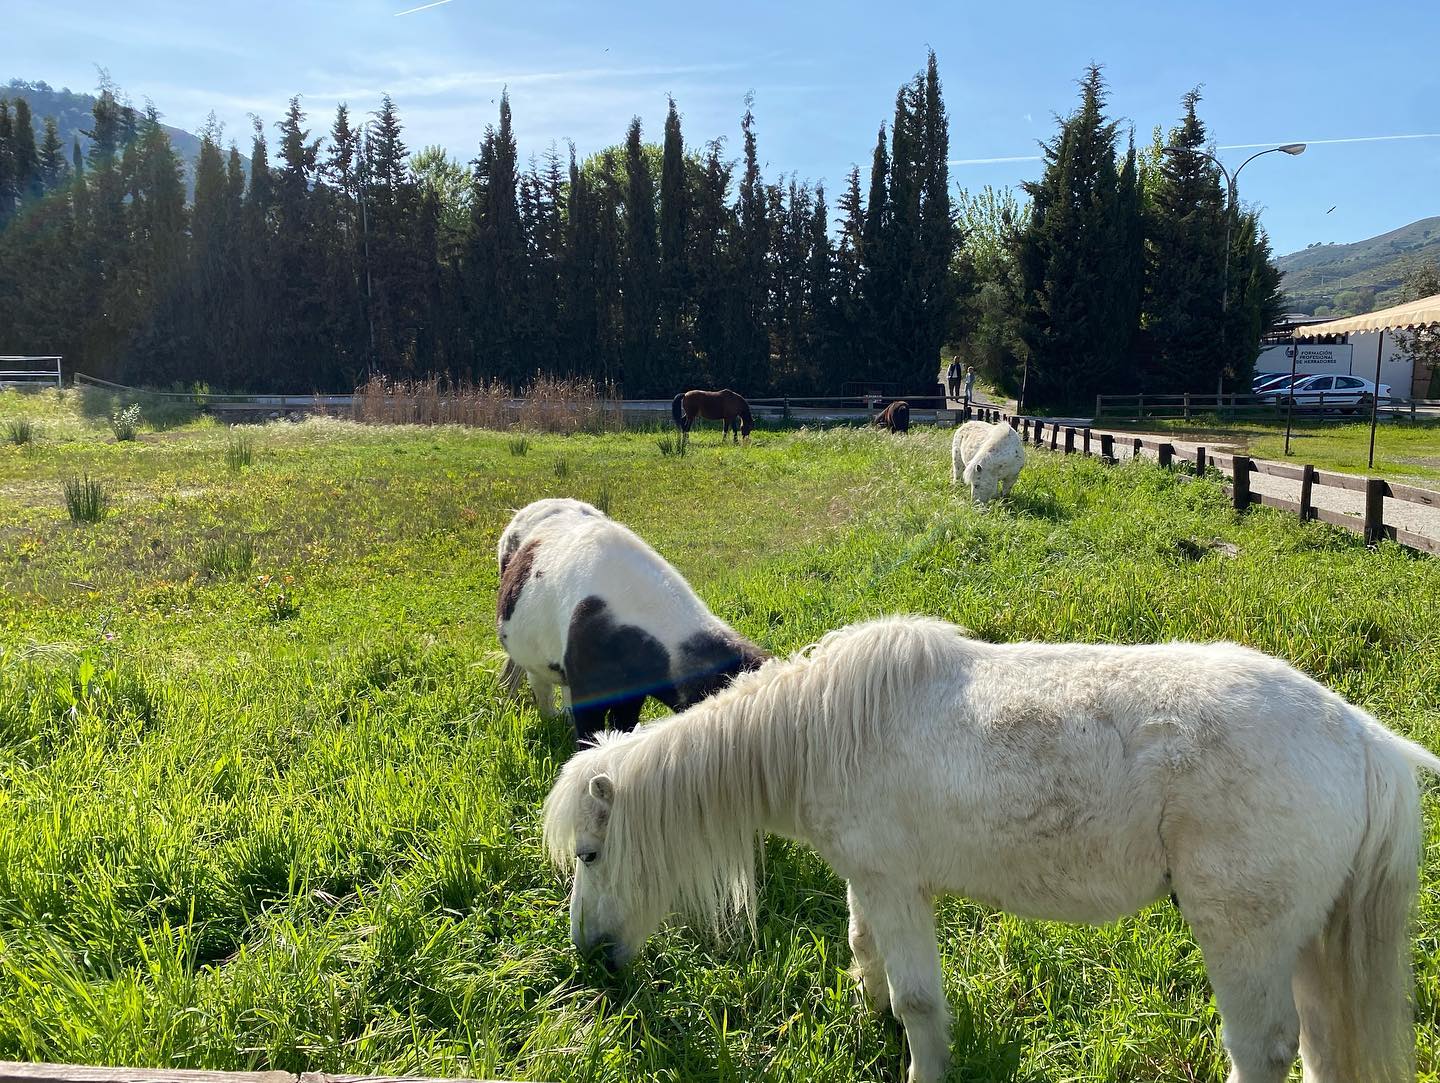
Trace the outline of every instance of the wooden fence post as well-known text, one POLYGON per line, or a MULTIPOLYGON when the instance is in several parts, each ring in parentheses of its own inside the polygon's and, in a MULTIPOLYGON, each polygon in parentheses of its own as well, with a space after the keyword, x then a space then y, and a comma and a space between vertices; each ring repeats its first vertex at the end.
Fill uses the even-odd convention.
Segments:
POLYGON ((1367 544, 1378 544, 1384 535, 1383 512, 1383 500, 1387 487, 1383 479, 1370 478, 1366 479, 1364 524, 1364 536, 1367 544))
POLYGON ((1110 463, 1114 463, 1115 461, 1113 446, 1113 436, 1108 433, 1101 434, 1101 458, 1110 463))
POLYGON ((1315 517, 1312 502, 1312 490, 1316 472, 1314 466, 1306 463, 1302 468, 1299 515, 1302 522, 1315 517))
POLYGON ((1103 396, 1098 394, 1097 393, 1095 403, 1095 411, 1094 415, 1097 420, 1101 416, 1103 396))
POLYGON ((1019 417, 1012 415, 1009 419, 1009 424, 1012 430, 1018 430, 1020 426, 1021 420, 1019 417))
POLYGON ((1195 473, 1197 477, 1203 477, 1206 469, 1206 449, 1202 446, 1196 448, 1195 473))
POLYGON ((1075 428, 1067 426, 1065 430, 1064 453, 1067 455, 1073 454, 1075 449, 1075 428))
POLYGON ((1137 398, 1137 415, 1136 413, 1137 420, 1143 418, 1144 394, 1140 393, 1137 398))
POLYGON ((1137 459, 1143 457, 1143 439, 1139 437, 1134 437, 1132 447, 1132 457, 1137 459))
POLYGON ((1183 405, 1184 415, 1184 419, 1188 421, 1191 415, 1190 393, 1188 391, 1184 393, 1183 405))
POLYGON ((1159 465, 1163 467, 1169 467, 1172 463, 1174 451, 1173 445, 1169 443, 1161 443, 1158 447, 1157 454, 1159 465))
POLYGON ((1244 511, 1250 505, 1250 473, 1252 466, 1252 461, 1249 457, 1237 455, 1233 457, 1233 499, 1234 507, 1240 511, 1244 511))
POLYGON ((1050 434, 1049 446, 1052 451, 1056 450, 1058 437, 1059 428, 1058 424, 1052 423, 1050 434))
POLYGON ((1088 426, 1083 429, 1083 454, 1088 457, 1091 453, 1091 430, 1088 426))
POLYGON ((1044 423, 1037 418, 1034 423, 1033 434, 1033 441, 1036 446, 1040 446, 1043 441, 1043 435, 1044 423))

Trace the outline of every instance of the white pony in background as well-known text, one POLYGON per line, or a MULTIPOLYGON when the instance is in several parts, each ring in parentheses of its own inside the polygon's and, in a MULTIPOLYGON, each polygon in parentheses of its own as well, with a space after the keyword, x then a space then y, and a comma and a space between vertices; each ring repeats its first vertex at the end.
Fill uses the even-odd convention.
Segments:
POLYGON ((519 509, 498 542, 500 581, 497 599, 497 631, 508 660, 504 679, 512 691, 518 690, 520 671, 526 673, 541 712, 553 714, 555 686, 561 686, 580 741, 589 740, 608 723, 621 730, 635 727, 646 699, 653 696, 677 711, 722 688, 736 673, 758 667, 769 655, 715 616, 674 567, 634 533, 589 504, 569 499, 546 499, 519 509))
POLYGON ((952 485, 963 479, 971 487, 972 501, 988 502, 999 489, 1000 496, 1007 496, 1019 475, 1025 460, 1024 444, 1018 433, 1005 423, 990 424, 978 421, 971 421, 960 425, 952 440, 952 485))
POLYGON ((1417 888, 1420 823, 1416 767, 1440 774, 1440 760, 1282 662, 1234 644, 1117 646, 982 643, 937 620, 894 617, 841 629, 788 660, 773 660, 696 707, 625 736, 607 736, 566 763, 544 805, 544 838, 552 861, 574 874, 570 926, 576 946, 625 964, 666 916, 677 909, 715 924, 756 904, 754 857, 758 838, 769 831, 807 842, 848 881, 851 945, 862 986, 879 1007, 893 1010, 908 1032, 911 1083, 941 1080, 949 1060, 949 1025, 935 937, 933 896, 953 891, 1031 918, 1107 923, 1173 893, 1202 949, 1223 1020, 1231 1083, 1283 1083, 1299 1051, 1307 1083, 1387 1083, 1414 1078, 1408 919, 1417 888))

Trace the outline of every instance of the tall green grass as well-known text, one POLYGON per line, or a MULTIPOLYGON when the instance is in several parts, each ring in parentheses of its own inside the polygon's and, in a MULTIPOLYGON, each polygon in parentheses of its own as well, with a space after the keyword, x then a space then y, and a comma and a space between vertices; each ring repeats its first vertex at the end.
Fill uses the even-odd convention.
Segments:
MULTIPOLYGON (((0 462, 0 912, 0 1059, 569 1080, 896 1080, 904 1068, 901 1031, 863 1006, 848 976, 843 882, 809 850, 771 839, 756 933, 718 939, 680 926, 661 932, 630 971, 611 980, 582 965, 568 945, 567 886, 548 870, 538 842, 538 806, 572 743, 565 726, 503 696, 496 674, 494 541, 513 509, 541 496, 577 495, 605 505, 671 559, 721 617, 771 649, 787 653, 852 620, 903 610, 943 616, 992 641, 1234 639, 1279 654, 1430 748, 1440 747, 1440 564, 1386 543, 1370 551, 1347 533, 1259 508, 1237 518, 1216 480, 1035 452, 1011 499, 976 508, 949 486, 948 432, 917 430, 902 444, 868 431, 758 433, 749 448, 657 457, 650 434, 533 436, 536 456, 513 456, 502 433, 309 422, 264 429, 265 471, 216 472, 223 433, 198 428, 123 456, 97 433, 0 462), (55 480, 100 464, 126 494, 125 516, 86 531, 56 530, 55 480), (565 479, 552 466, 564 455, 586 467, 565 479)), ((1026 921, 951 898, 936 909, 959 1080, 1223 1080, 1216 1014, 1198 948, 1168 901, 1104 929, 1026 921)), ((1430 783, 1417 938, 1420 1079, 1440 1077, 1440 804, 1430 783)))
POLYGON ((109 498, 100 480, 90 478, 87 474, 66 479, 63 485, 62 492, 69 517, 73 522, 94 523, 104 518, 109 506, 109 498))
POLYGON ((5 438, 7 442, 17 446, 30 443, 34 440, 37 430, 33 421, 29 418, 22 417, 8 420, 5 426, 5 438))

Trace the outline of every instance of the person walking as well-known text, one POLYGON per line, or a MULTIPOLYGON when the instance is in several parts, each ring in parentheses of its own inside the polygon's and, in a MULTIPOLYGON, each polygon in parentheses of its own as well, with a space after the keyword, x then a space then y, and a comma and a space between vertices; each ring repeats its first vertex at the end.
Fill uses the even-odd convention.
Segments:
POLYGON ((970 406, 973 396, 973 392, 975 380, 975 372, 973 366, 967 366, 965 369, 963 394, 963 401, 966 408, 970 406))
POLYGON ((952 359, 947 371, 948 392, 951 399, 957 399, 960 397, 961 367, 957 357, 952 359))

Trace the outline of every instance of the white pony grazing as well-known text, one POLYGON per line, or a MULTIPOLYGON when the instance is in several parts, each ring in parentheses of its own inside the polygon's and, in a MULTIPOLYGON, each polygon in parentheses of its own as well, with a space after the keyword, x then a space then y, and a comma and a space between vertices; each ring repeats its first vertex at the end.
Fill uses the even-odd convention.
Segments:
POLYGON ((497 606, 498 635, 508 657, 506 682, 517 690, 519 672, 525 671, 542 713, 553 714, 555 685, 561 685, 580 741, 588 740, 609 722, 618 729, 633 728, 649 695, 676 710, 694 703, 726 684, 736 673, 757 667, 770 655, 715 617, 675 569, 629 529, 579 500, 542 500, 518 510, 497 545, 501 572, 497 606))
POLYGON ((911 1082, 940 1080, 948 1067, 949 1025, 934 929, 933 895, 952 891, 1034 918, 1103 924, 1173 893, 1202 950, 1220 1010, 1233 1083, 1282 1083, 1299 1051, 1307 1083, 1385 1083, 1413 1079, 1408 919, 1417 888, 1420 823, 1416 767, 1440 774, 1439 759, 1277 659, 1231 644, 1114 645, 984 644, 937 620, 894 617, 841 629, 788 660, 773 660, 694 708, 630 734, 606 738, 566 763, 544 805, 544 839, 553 862, 574 873, 570 930, 579 950, 603 949, 613 964, 627 963, 666 915, 678 910, 715 922, 755 906, 754 854, 759 836, 773 831, 809 843, 849 882, 850 942, 863 989, 902 1020, 909 1040, 911 1082))
POLYGON ((972 499, 985 503, 995 495, 997 487, 1001 496, 1008 495, 1024 464, 1025 450, 1019 434, 1005 423, 989 424, 977 420, 960 425, 952 440, 952 485, 962 479, 971 487, 972 499))

